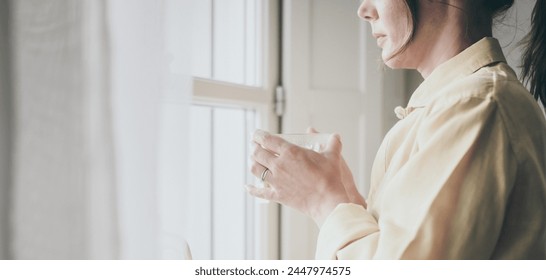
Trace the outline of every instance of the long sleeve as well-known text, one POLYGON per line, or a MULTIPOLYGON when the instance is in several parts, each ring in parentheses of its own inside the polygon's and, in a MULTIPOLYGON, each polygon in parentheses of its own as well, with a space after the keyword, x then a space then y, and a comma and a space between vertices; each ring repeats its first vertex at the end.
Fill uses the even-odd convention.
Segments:
POLYGON ((409 115, 407 121, 414 122, 414 137, 403 141, 412 141, 410 148, 394 153, 379 186, 375 204, 377 215, 359 205, 341 204, 329 216, 321 228, 318 240, 316 258, 323 259, 397 259, 403 258, 418 259, 485 259, 490 258, 501 233, 506 206, 516 176, 517 164, 496 100, 489 95, 470 93, 462 97, 447 98, 409 115))

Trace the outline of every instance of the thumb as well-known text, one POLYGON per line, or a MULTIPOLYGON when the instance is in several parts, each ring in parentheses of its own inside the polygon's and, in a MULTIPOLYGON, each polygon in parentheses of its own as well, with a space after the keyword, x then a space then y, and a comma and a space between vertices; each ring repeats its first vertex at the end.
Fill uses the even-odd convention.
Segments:
POLYGON ((324 152, 338 155, 341 154, 342 148, 341 138, 339 134, 332 134, 329 139, 324 152))

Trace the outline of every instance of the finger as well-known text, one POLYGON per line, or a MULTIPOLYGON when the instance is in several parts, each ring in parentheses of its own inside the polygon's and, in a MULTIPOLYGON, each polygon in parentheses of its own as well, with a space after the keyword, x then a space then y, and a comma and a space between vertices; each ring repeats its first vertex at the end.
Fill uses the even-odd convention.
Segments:
POLYGON ((340 137, 338 134, 332 134, 329 139, 326 147, 324 151, 326 153, 337 154, 337 155, 341 154, 342 149, 342 145, 340 137))
POLYGON ((272 152, 265 149, 259 145, 257 145, 251 158, 255 161, 264 166, 264 167, 268 167, 272 166, 273 162, 276 158, 277 156, 273 153, 272 152))
POLYGON ((254 186, 250 185, 247 185, 246 188, 248 193, 253 196, 259 198, 267 200, 273 200, 274 196, 274 191, 270 188, 258 188, 254 186))
POLYGON ((281 154, 281 152, 290 147, 294 145, 279 137, 262 130, 256 130, 253 135, 253 141, 255 142, 264 148, 276 154, 281 154))
MULTIPOLYGON (((266 167, 255 161, 253 161, 251 167, 251 173, 256 177, 260 179, 263 173, 266 169, 266 167)), ((270 177, 271 174, 270 174, 266 177, 270 177)), ((270 170, 269 172, 271 172, 270 170)))
POLYGON ((306 131, 308 134, 312 134, 319 133, 316 129, 312 127, 308 127, 306 131))

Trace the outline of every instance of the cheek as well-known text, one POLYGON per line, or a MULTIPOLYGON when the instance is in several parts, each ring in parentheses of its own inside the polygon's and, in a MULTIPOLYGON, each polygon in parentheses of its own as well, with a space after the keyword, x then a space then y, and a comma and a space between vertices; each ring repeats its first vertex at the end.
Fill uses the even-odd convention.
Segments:
POLYGON ((404 4, 402 4, 403 1, 396 0, 392 1, 386 1, 389 3, 383 11, 383 19, 385 26, 389 29, 388 32, 391 33, 393 40, 399 43, 405 38, 408 30, 408 17, 411 17, 406 9, 404 4))
POLYGON ((391 26, 390 31, 391 35, 390 37, 393 49, 394 48, 400 48, 406 43, 406 39, 408 36, 408 26, 406 21, 404 20, 396 20, 390 23, 391 26))
POLYGON ((391 68, 395 69, 402 68, 406 67, 406 62, 411 59, 411 44, 405 50, 401 51, 406 42, 406 34, 402 32, 392 33, 389 39, 385 43, 382 50, 382 58, 385 64, 391 68))
POLYGON ((408 26, 407 22, 404 18, 399 16, 400 17, 391 17, 389 22, 385 22, 388 27, 388 38, 382 47, 383 47, 382 55, 384 60, 388 59, 399 52, 399 51, 406 43, 408 35, 408 26))
POLYGON ((385 61, 387 59, 399 52, 400 49, 404 46, 405 42, 405 38, 406 36, 400 32, 399 32, 395 31, 389 33, 386 40, 384 42, 382 46, 382 56, 385 61))

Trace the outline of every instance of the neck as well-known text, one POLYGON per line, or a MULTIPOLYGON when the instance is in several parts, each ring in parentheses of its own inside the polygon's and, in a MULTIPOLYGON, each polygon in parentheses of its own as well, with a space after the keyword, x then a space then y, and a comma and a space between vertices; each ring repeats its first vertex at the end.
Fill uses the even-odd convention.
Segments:
POLYGON ((480 39, 472 39, 456 36, 449 34, 449 31, 445 31, 438 39, 438 43, 431 45, 426 54, 427 57, 421 60, 421 62, 416 66, 416 70, 425 78, 429 76, 437 67, 458 54, 479 40, 480 39))
POLYGON ((424 78, 428 77, 438 66, 455 56, 476 42, 485 37, 491 36, 492 30, 490 20, 486 23, 482 22, 478 22, 477 18, 484 18, 471 15, 472 7, 465 3, 473 1, 448 1, 448 3, 440 3, 437 1, 420 1, 422 6, 421 8, 423 12, 433 16, 428 17, 425 22, 420 23, 417 32, 422 34, 416 34, 416 40, 425 40, 432 43, 417 44, 415 45, 426 46, 424 49, 416 51, 421 55, 415 58, 415 63, 412 68, 417 69, 424 78))

